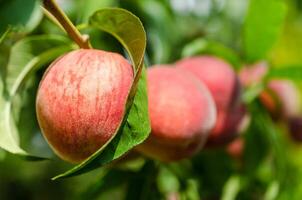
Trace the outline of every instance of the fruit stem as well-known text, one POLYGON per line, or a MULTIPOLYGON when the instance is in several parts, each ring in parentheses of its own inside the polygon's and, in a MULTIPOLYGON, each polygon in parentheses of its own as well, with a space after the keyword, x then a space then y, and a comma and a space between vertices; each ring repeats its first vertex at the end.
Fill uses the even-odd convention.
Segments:
POLYGON ((88 49, 92 48, 90 43, 89 41, 89 37, 85 36, 82 36, 81 34, 72 23, 70 20, 63 11, 54 0, 43 0, 43 5, 46 10, 56 18, 56 19, 62 26, 69 36, 71 38, 77 43, 79 47, 84 49, 88 49))

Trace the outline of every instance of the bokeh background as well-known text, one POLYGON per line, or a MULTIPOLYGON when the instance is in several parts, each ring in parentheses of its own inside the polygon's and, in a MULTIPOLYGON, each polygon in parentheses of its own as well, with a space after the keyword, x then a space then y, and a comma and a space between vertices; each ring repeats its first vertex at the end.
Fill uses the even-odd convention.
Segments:
MULTIPOLYGON (((191 160, 185 160, 179 163, 165 164, 139 157, 130 162, 119 164, 114 164, 77 177, 56 181, 50 181, 52 177, 72 166, 55 157, 40 133, 35 115, 35 94, 38 86, 38 82, 43 74, 45 68, 40 70, 29 78, 22 90, 14 105, 16 111, 15 116, 21 138, 21 146, 31 152, 53 158, 49 161, 33 162, 23 160, 18 157, 0 150, 0 199, 31 199, 36 200, 67 199, 162 199, 166 198, 175 199, 177 195, 183 199, 275 199, 295 200, 302 199, 302 143, 293 140, 286 134, 287 130, 282 123, 270 126, 271 121, 265 121, 252 123, 246 134, 246 147, 241 161, 232 158, 222 149, 218 149, 202 152, 191 160), (264 128, 258 128, 257 123, 263 124, 264 128)), ((103 7, 119 7, 124 8, 132 12, 142 20, 148 36, 148 43, 145 61, 149 65, 174 62, 182 57, 199 52, 219 55, 230 61, 236 70, 243 64, 235 58, 240 57, 244 59, 244 53, 241 46, 245 18, 249 4, 249 0, 87 0, 58 0, 58 2, 80 31, 90 35, 93 46, 97 48, 124 53, 120 44, 109 35, 88 28, 85 24, 92 13, 103 7)), ((0 62, 1 68, 8 59, 12 45, 22 38, 34 35, 49 34, 66 35, 63 31, 44 16, 40 6, 41 2, 34 0, 0 0, 0 33, 3 33, 10 24, 12 28, 9 38, 0 45, 0 62)), ((287 12, 285 20, 277 40, 269 53, 264 59, 274 68, 293 66, 302 66, 302 0, 286 0, 287 12)), ((301 83, 295 80, 295 84, 301 88, 301 83)), ((259 13, 260 19, 262 14, 260 9, 259 13)))

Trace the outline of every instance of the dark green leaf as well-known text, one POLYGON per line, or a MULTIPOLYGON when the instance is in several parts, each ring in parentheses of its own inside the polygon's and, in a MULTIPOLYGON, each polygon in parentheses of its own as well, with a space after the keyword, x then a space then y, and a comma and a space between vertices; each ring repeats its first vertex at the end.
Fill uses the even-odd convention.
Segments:
MULTIPOLYGON (((273 155, 273 166, 274 171, 269 171, 274 174, 274 178, 282 182, 286 179, 287 161, 286 152, 284 148, 284 139, 269 115, 258 102, 253 103, 251 106, 252 121, 251 128, 245 136, 250 139, 253 138, 254 142, 253 146, 251 146, 247 143, 246 153, 245 153, 247 161, 246 166, 249 170, 253 172, 253 173, 257 171, 256 169, 264 165, 257 164, 257 162, 261 162, 261 160, 266 156, 265 152, 271 148, 273 155), (256 152, 255 146, 258 147, 256 152), (252 160, 252 158, 256 159, 258 160, 252 160), (255 153, 252 155, 250 154, 255 153)), ((251 143, 251 140, 247 141, 251 143)))
POLYGON ((11 27, 8 27, 5 32, 4 32, 0 38, 0 44, 1 44, 3 40, 7 37, 8 33, 10 33, 11 29, 11 27))
POLYGON ((144 54, 146 46, 146 37, 144 29, 139 19, 128 11, 122 9, 112 8, 102 9, 93 14, 90 19, 90 24, 95 27, 107 32, 112 35, 122 44, 129 54, 132 62, 135 74, 134 81, 129 94, 126 106, 127 113, 126 111, 122 125, 118 129, 115 135, 107 143, 91 156, 84 161, 68 171, 53 178, 54 179, 73 176, 84 173, 106 164, 113 160, 118 158, 135 146, 144 141, 148 136, 150 132, 150 125, 148 112, 146 83, 146 73, 144 69, 143 62, 144 54))
POLYGON ((286 10, 286 6, 282 0, 250 0, 250 3, 245 21, 243 33, 243 47, 247 61, 252 62, 266 58, 269 51, 273 46, 277 39, 279 35, 285 18, 286 10))
POLYGON ((111 170, 110 170, 102 177, 95 183, 90 185, 82 194, 80 199, 96 199, 101 195, 109 191, 118 187, 120 187, 126 183, 131 177, 135 176, 135 173, 127 171, 113 169, 111 170))
POLYGON ((144 30, 143 26, 140 20, 134 15, 128 11, 123 9, 115 8, 109 8, 105 9, 102 9, 96 12, 91 16, 89 21, 92 26, 109 33, 115 37, 123 46, 129 54, 134 65, 136 72, 140 68, 143 61, 143 58, 146 46, 146 34, 144 30))
POLYGON ((12 47, 9 62, 6 68, 5 81, 1 81, 0 91, 2 95, 0 99, 0 106, 2 110, 0 114, 0 147, 9 152, 23 156, 28 159, 35 159, 36 157, 30 155, 19 146, 19 135, 12 114, 12 106, 13 100, 19 89, 30 73, 36 70, 40 67, 54 59, 65 52, 72 49, 68 42, 64 38, 56 36, 45 36, 38 36, 24 39, 18 42, 12 47))
POLYGON ((131 178, 128 182, 128 185, 125 200, 134 200, 132 199, 139 200, 148 200, 161 199, 159 194, 155 186, 155 182, 157 171, 157 167, 153 161, 147 161, 140 171, 133 176, 131 178))
POLYGON ((21 31, 29 32, 33 30, 39 23, 42 18, 42 12, 40 8, 40 2, 36 0, 8 0, 10 1, 1 2, 0 5, 0 32, 4 31, 6 29, 8 25, 16 26, 21 29, 21 31))

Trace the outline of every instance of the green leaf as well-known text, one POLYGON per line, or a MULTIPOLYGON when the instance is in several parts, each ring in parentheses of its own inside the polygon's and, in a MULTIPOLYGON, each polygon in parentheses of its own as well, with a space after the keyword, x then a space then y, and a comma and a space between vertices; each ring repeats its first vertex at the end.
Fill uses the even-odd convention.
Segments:
POLYGON ((72 49, 71 47, 65 38, 54 36, 44 35, 46 36, 34 36, 19 41, 12 47, 8 65, 6 68, 5 81, 1 81, 0 91, 2 95, 0 98, 0 106, 2 110, 0 114, 0 147, 11 153, 23 156, 27 159, 35 160, 40 158, 29 154, 19 146, 19 134, 14 121, 12 113, 12 106, 14 98, 21 86, 29 75, 40 67, 54 59, 65 52, 72 49))
MULTIPOLYGON (((261 151, 261 143, 260 145, 261 140, 265 140, 265 143, 262 144, 263 148, 270 148, 272 155, 273 163, 272 168, 275 170, 270 170, 273 174, 275 179, 281 182, 285 181, 287 179, 288 163, 288 159, 286 155, 286 151, 284 142, 285 142, 281 132, 274 123, 269 115, 265 109, 256 101, 255 104, 251 105, 250 113, 252 114, 252 125, 255 129, 247 133, 251 135, 253 134, 258 144, 254 144, 251 150, 254 152, 254 156, 258 154, 258 156, 263 157, 265 156, 265 149, 262 149, 261 151), (256 153, 255 149, 255 145, 259 146, 256 153)), ((259 168, 264 165, 257 164, 254 159, 253 163, 247 163, 247 167, 254 171, 257 171, 255 167, 259 168), (258 166, 252 166, 256 164, 258 166)), ((246 156, 250 158, 253 152, 249 151, 250 152, 246 152, 246 156)))
POLYGON ((196 179, 191 178, 187 180, 186 179, 185 184, 186 186, 184 190, 180 192, 181 196, 181 199, 198 200, 200 200, 200 195, 198 190, 199 186, 199 181, 196 179))
POLYGON ((259 0, 250 0, 250 4, 248 10, 244 25, 243 34, 243 48, 247 61, 252 62, 266 58, 267 55, 275 43, 279 35, 285 18, 286 12, 286 7, 285 3, 281 0, 265 0, 267 1, 259 0))
POLYGON ((259 83, 259 84, 254 85, 250 87, 245 90, 244 91, 242 97, 241 96, 242 101, 246 103, 246 104, 250 104, 253 101, 257 99, 257 98, 263 90, 264 90, 265 86, 263 83, 259 83))
POLYGON ((146 75, 145 68, 143 65, 143 61, 146 45, 146 35, 142 24, 138 18, 126 10, 115 8, 109 8, 107 9, 102 9, 94 13, 89 20, 91 25, 112 35, 122 44, 129 54, 132 62, 135 74, 134 81, 128 96, 126 107, 126 112, 122 124, 118 129, 113 137, 107 143, 91 156, 84 161, 68 171, 53 178, 53 180, 60 178, 73 176, 84 173, 106 164, 120 157, 132 148, 145 140, 148 136, 151 130, 150 125, 148 111, 146 84, 146 75))
POLYGON ((10 32, 11 31, 11 27, 8 27, 5 32, 1 35, 0 40, 0 45, 3 41, 7 36, 10 32))
POLYGON ((86 22, 90 19, 89 18, 93 13, 102 8, 112 7, 116 5, 117 3, 117 1, 113 0, 101 0, 103 1, 97 0, 86 0, 84 1, 80 1, 77 3, 76 4, 78 13, 77 14, 77 21, 79 21, 83 23, 88 23, 86 22))
POLYGON ((159 189, 162 194, 167 195, 171 193, 179 191, 180 187, 180 183, 176 175, 167 168, 164 166, 163 165, 160 169, 157 179, 157 185, 159 189))
POLYGON ((280 189, 280 185, 278 181, 273 181, 269 186, 265 194, 264 199, 265 200, 272 200, 277 199, 280 189))
POLYGON ((205 39, 198 39, 193 41, 185 46, 182 52, 182 57, 187 57, 196 55, 201 54, 211 54, 223 58, 231 63, 234 67, 239 68, 241 65, 240 59, 239 57, 234 51, 227 47, 217 42, 205 39))
POLYGON ((98 181, 90 185, 89 186, 83 193, 82 191, 81 198, 78 199, 96 199, 100 196, 105 194, 103 193, 109 192, 114 189, 122 186, 129 181, 130 178, 135 176, 135 174, 136 173, 127 171, 116 169, 112 169, 107 172, 101 177, 100 177, 98 181))
POLYGON ((4 31, 7 27, 9 25, 16 26, 22 30, 20 31, 28 32, 32 31, 40 22, 43 16, 40 7, 40 2, 36 0, 8 0, 10 1, 1 2, 0 5, 0 32, 4 31))
POLYGON ((232 175, 226 183, 223 189, 222 200, 235 200, 240 190, 240 177, 236 175, 232 175))
POLYGON ((289 79, 295 81, 301 81, 302 79, 302 65, 300 66, 296 65, 298 66, 286 66, 275 68, 271 68, 271 69, 268 74, 268 78, 274 78, 289 79))

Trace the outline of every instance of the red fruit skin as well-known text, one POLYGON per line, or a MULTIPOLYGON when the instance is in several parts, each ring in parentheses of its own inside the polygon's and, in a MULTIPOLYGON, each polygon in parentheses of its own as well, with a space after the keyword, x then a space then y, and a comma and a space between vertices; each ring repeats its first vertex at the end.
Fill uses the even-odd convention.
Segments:
POLYGON ((223 60, 219 58, 211 56, 197 56, 195 57, 186 58, 176 63, 177 66, 188 71, 192 73, 201 81, 207 86, 213 96, 218 111, 221 110, 227 110, 233 108, 239 104, 240 94, 241 87, 240 86, 239 81, 234 71, 230 65, 223 60))
POLYGON ((242 105, 228 112, 220 111, 218 111, 217 120, 216 124, 214 128, 211 132, 207 141, 206 146, 206 147, 210 148, 222 146, 229 144, 231 142, 239 135, 241 126, 247 114, 246 109, 244 105, 242 105))
POLYGON ((298 90, 293 83, 287 80, 280 80, 274 79, 276 80, 271 80, 268 84, 266 89, 260 94, 259 98, 264 107, 266 108, 274 120, 286 119, 299 114, 300 110, 300 101, 299 92, 298 90))
POLYGON ((226 150, 229 155, 234 159, 238 160, 242 158, 244 152, 244 148, 245 142, 243 139, 244 138, 238 138, 232 142, 227 146, 226 150))
POLYGON ((175 161, 192 156, 200 150, 205 142, 209 132, 214 126, 216 119, 216 110, 214 102, 207 88, 197 80, 189 73, 180 69, 164 66, 149 68, 147 72, 149 109, 152 131, 148 139, 142 145, 138 146, 138 150, 149 157, 163 161, 175 161))
POLYGON ((231 66, 227 63, 221 59, 216 57, 210 56, 198 56, 196 57, 186 58, 176 63, 176 65, 180 68, 190 72, 196 76, 198 80, 206 85, 210 91, 214 99, 217 109, 217 121, 215 127, 210 134, 207 142, 205 147, 212 147, 226 144, 232 140, 236 137, 237 133, 236 131, 239 123, 243 117, 245 112, 240 105, 240 100, 241 86, 239 80, 231 66))
MULTIPOLYGON (((269 82, 266 89, 261 92, 259 98, 261 102, 275 120, 286 118, 297 115, 299 111, 300 107, 300 101, 299 92, 293 83, 287 80, 278 79, 274 79, 269 82)), ((249 67, 245 67, 240 71, 239 75, 241 83, 246 87, 256 84, 261 82, 268 71, 268 67, 267 67, 266 63, 258 63, 249 67)))
POLYGON ((64 55, 53 62, 45 73, 38 90, 36 102, 36 109, 38 121, 44 136, 56 154, 64 160, 74 163, 81 162, 92 154, 105 144, 114 134, 121 123, 124 115, 127 97, 131 87, 133 79, 133 70, 128 61, 119 54, 96 50, 91 49, 87 50, 82 49, 70 52, 64 55))
POLYGON ((300 143, 302 142, 302 116, 294 116, 296 117, 291 117, 288 121, 289 132, 291 137, 295 142, 300 143))
POLYGON ((282 117, 287 117, 294 116, 299 114, 300 102, 299 92, 298 90, 293 83, 287 80, 271 80, 268 84, 268 89, 271 90, 278 99, 280 103, 281 109, 281 113, 282 117))

